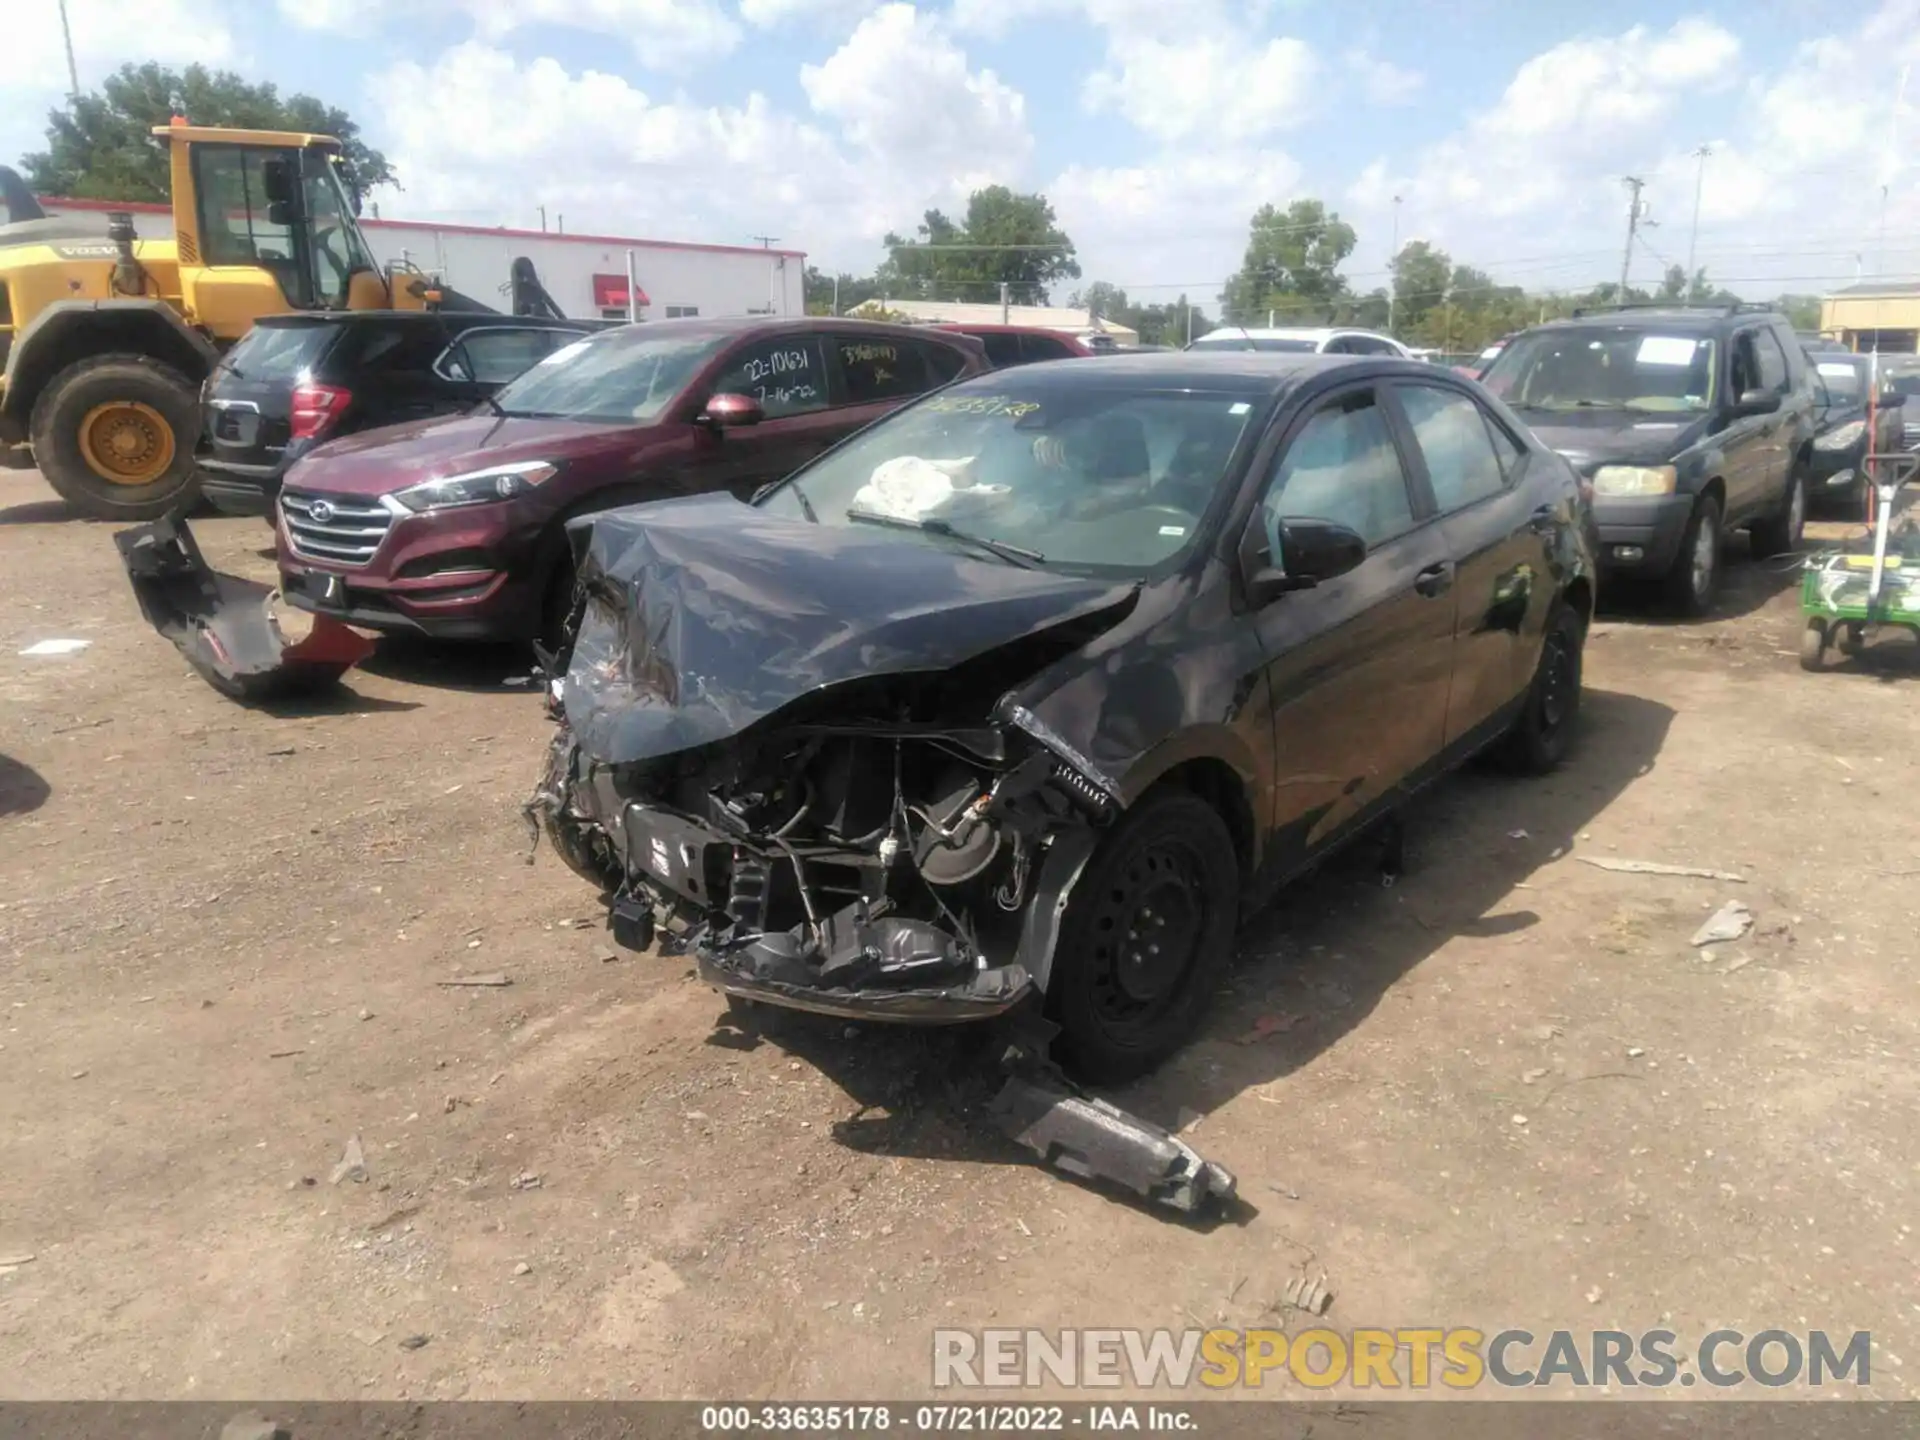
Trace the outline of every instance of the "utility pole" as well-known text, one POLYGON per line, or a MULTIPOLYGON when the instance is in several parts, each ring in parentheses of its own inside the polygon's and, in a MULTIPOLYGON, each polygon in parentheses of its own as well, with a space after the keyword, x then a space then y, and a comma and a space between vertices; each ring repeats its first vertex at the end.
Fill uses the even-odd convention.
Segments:
POLYGON ((540 228, 542 233, 547 233, 547 220, 546 207, 542 204, 537 207, 540 215, 540 228))
MULTIPOLYGON (((1004 280, 999 283, 999 297, 1001 312, 1001 324, 1009 324, 1010 314, 1010 283, 1004 280)), ((1092 317, 1090 309, 1090 321, 1092 317)))
POLYGON ((833 280, 832 314, 837 317, 840 313, 840 301, 839 292, 840 278, 837 272, 833 280))
POLYGON ((1625 176, 1622 181, 1630 190, 1630 198, 1627 233, 1616 300, 1617 304, 1626 304, 1627 286, 1634 243, 1643 213, 1641 195, 1646 181, 1636 176, 1625 176))
POLYGON ((76 64, 67 9, 66 0, 59 0, 59 11, 70 83, 70 98, 77 103, 79 96, 79 89, 76 64))
POLYGON ((1712 154, 1711 147, 1703 143, 1691 153, 1699 159, 1696 178, 1696 187, 1689 241, 1686 273, 1688 286, 1690 291, 1695 274, 1695 262, 1697 235, 1706 160, 1712 154))
POLYGON ((760 242, 763 248, 770 248, 772 244, 781 239, 783 237, 764 235, 756 235, 749 237, 760 242))
POLYGON ((1389 310, 1387 324, 1387 333, 1394 336, 1397 294, 1397 268, 1399 223, 1402 197, 1396 194, 1392 198, 1392 239, 1389 262, 1390 279, 1389 292, 1389 310))

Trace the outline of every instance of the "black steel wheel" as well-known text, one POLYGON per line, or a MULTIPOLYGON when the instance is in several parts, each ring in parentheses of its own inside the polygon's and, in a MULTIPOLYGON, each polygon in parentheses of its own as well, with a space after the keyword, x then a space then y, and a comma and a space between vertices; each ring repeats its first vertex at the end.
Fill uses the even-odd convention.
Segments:
POLYGON ((1511 769, 1534 775, 1547 774, 1561 763, 1569 748, 1581 701, 1585 627, 1579 613, 1562 603, 1549 619, 1540 655, 1524 704, 1503 744, 1503 757, 1511 769))
POLYGON ((1157 1066, 1193 1034, 1230 960, 1239 902, 1239 862, 1224 822, 1209 804, 1189 792, 1170 789, 1141 802, 1102 843, 1071 896, 1047 989, 1048 1007, 1061 1027, 1063 1058, 1075 1072, 1092 1081, 1110 1083, 1134 1078, 1157 1066))

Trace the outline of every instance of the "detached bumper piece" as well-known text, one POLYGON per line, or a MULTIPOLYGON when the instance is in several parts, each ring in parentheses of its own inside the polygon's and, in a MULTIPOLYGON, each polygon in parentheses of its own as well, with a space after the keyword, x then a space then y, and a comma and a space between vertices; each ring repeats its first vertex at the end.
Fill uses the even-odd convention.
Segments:
POLYGON ((1039 1156, 1044 1163, 1075 1178, 1115 1183, 1148 1200, 1186 1214, 1198 1214, 1212 1201, 1229 1202, 1237 1191, 1237 1180, 1226 1168, 1207 1160, 1168 1132, 1103 1100, 1079 1095, 1066 1082, 1047 1075, 1014 1073, 990 1106, 1004 1133, 1039 1156))
POLYGON ((335 619, 316 617, 307 636, 291 644, 281 630, 275 608, 279 593, 260 583, 213 572, 206 564, 185 520, 164 519, 116 532, 114 538, 142 613, 160 634, 172 641, 198 673, 221 693, 245 702, 271 701, 314 693, 334 684, 373 650, 373 642, 335 619))

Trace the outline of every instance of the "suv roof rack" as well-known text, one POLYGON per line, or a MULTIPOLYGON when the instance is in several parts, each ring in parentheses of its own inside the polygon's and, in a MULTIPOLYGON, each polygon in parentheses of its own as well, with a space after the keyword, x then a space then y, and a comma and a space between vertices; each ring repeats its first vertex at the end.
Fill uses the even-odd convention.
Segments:
POLYGON ((1689 312, 1704 314, 1731 315, 1742 313, 1774 312, 1777 307, 1767 302, 1727 301, 1723 302, 1638 301, 1576 307, 1572 312, 1572 318, 1581 318, 1592 315, 1638 311, 1689 312))

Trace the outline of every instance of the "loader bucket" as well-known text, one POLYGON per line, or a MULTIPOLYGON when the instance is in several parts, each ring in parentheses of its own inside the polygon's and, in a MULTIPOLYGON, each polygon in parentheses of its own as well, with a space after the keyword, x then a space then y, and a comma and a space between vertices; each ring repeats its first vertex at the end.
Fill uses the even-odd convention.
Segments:
POLYGON ((311 632, 291 643, 281 629, 277 612, 279 592, 261 583, 211 571, 204 560, 184 518, 167 518, 118 531, 113 535, 143 615, 215 689, 239 701, 255 703, 312 694, 334 684, 372 651, 374 642, 339 621, 324 616, 314 617, 311 632))

